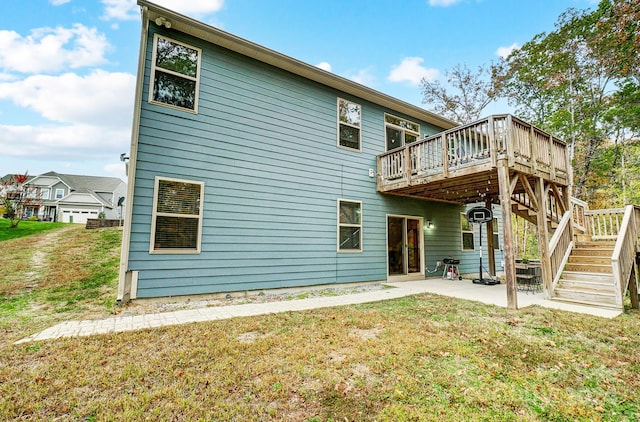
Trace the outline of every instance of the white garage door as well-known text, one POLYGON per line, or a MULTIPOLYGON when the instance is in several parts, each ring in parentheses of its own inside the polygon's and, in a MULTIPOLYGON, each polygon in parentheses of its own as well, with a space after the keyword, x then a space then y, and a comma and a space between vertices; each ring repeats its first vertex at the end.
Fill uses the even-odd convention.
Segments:
POLYGON ((62 213, 63 215, 62 222, 69 223, 86 224, 88 218, 98 218, 98 210, 89 210, 69 209, 65 209, 62 213))

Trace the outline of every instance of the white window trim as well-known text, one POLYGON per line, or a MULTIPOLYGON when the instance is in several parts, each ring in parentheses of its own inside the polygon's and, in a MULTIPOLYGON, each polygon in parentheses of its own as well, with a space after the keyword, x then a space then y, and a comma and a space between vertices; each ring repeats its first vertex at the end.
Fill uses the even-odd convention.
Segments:
POLYGON ((150 77, 149 82, 149 95, 148 99, 149 103, 187 112, 194 114, 198 114, 199 96, 199 90, 201 70, 201 63, 202 49, 184 43, 159 34, 154 34, 152 52, 150 77), (158 38, 162 38, 173 43, 178 44, 198 52, 196 77, 194 77, 162 68, 160 68, 162 72, 186 79, 195 81, 194 109, 185 108, 162 102, 153 99, 154 86, 156 66, 157 42, 158 38))
POLYGON ((420 138, 420 124, 408 119, 403 118, 389 113, 384 113, 384 125, 385 129, 384 133, 385 139, 385 152, 388 143, 386 129, 389 126, 395 129, 399 130, 403 133, 402 146, 407 145, 405 135, 406 131, 407 132, 416 136, 417 140, 421 139, 420 138), (387 122, 387 116, 391 117, 395 119, 401 120, 412 123, 418 127, 418 132, 387 122))
POLYGON ((64 196, 64 189, 57 188, 55 191, 55 195, 54 199, 59 200, 57 199, 62 199, 64 196), (58 194, 60 191, 60 196, 58 196, 58 194))
POLYGON ((336 245, 338 253, 363 253, 363 212, 362 201, 350 200, 351 199, 337 198, 337 232, 336 245), (360 249, 340 249, 340 227, 360 227, 359 235, 360 233, 360 249), (360 208, 360 224, 348 224, 340 222, 340 206, 341 202, 345 202, 354 203, 358 204, 360 208))
POLYGON ((149 254, 201 254, 202 229, 203 223, 204 195, 204 182, 188 180, 167 177, 155 176, 154 191, 152 210, 152 219, 149 250, 149 254), (190 249, 186 250, 181 248, 175 249, 154 249, 155 242, 156 224, 157 216, 175 216, 183 218, 198 218, 199 220, 196 245, 196 249, 190 249), (162 213, 157 212, 157 205, 159 189, 159 184, 161 180, 193 184, 200 185, 200 201, 199 214, 197 215, 162 213))
POLYGON ((336 104, 337 131, 337 147, 349 151, 358 152, 362 152, 362 134, 363 110, 361 104, 357 103, 353 101, 338 97, 336 104), (346 123, 340 121, 340 101, 342 101, 353 104, 358 106, 360 110, 360 126, 357 126, 346 123), (358 129, 359 136, 358 141, 358 147, 357 149, 342 145, 341 146, 340 139, 340 126, 341 124, 358 129))
POLYGON ((465 219, 467 218, 465 213, 460 213, 460 217, 461 241, 461 251, 466 252, 470 252, 475 251, 475 233, 473 223, 469 222, 467 222, 471 225, 471 230, 463 230, 463 218, 465 219), (473 248, 471 249, 465 249, 464 246, 464 233, 468 233, 472 234, 473 238, 473 248))

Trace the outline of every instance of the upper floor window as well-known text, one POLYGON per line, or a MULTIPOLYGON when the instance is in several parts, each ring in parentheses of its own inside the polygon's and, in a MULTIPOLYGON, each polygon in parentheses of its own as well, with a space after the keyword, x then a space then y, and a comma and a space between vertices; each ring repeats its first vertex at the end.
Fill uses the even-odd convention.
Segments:
POLYGON ((204 184, 200 182, 196 182, 157 177, 155 183, 155 189, 150 252, 181 253, 200 253, 201 231, 203 214, 202 203, 204 184))
POLYGON ((197 113, 201 50, 156 34, 154 38, 152 67, 151 72, 151 86, 149 96, 149 102, 163 104, 197 113))
POLYGON ((55 194, 55 199, 61 199, 64 195, 64 189, 56 189, 55 194))
POLYGON ((360 105, 340 98, 338 98, 338 146, 358 151, 361 151, 361 131, 362 109, 360 105))
POLYGON ((338 252, 362 252, 362 202, 356 201, 338 200, 338 252))
POLYGON ((385 115, 386 151, 400 147, 418 140, 420 135, 420 128, 419 124, 392 115, 386 114, 385 115))
POLYGON ((475 250, 474 241, 474 232, 473 223, 469 222, 465 214, 461 213, 460 215, 461 223, 462 250, 475 250))
POLYGON ((50 199, 49 198, 49 190, 47 189, 45 189, 41 191, 41 199, 46 200, 50 199))

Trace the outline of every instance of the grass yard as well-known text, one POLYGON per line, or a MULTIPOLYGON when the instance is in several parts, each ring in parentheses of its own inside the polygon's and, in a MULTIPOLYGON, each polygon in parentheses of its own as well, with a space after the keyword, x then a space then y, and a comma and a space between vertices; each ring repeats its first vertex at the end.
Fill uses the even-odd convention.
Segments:
MULTIPOLYGON (((58 231, 57 244, 38 259, 43 268, 13 266, 8 272, 11 282, 1 281, 3 339, 0 343, 0 420, 110 420, 303 421, 480 421, 631 421, 640 420, 640 316, 635 310, 612 320, 539 308, 514 311, 429 294, 370 304, 201 323, 125 333, 14 345, 14 341, 63 319, 100 317, 128 311, 114 306, 119 229, 85 230, 66 226, 58 231), (52 263, 61 258, 65 250, 69 276, 54 271, 52 263), (37 284, 31 285, 19 275, 27 270, 40 275, 37 284)), ((7 251, 19 259, 34 260, 33 253, 20 252, 28 238, 2 242, 3 260, 7 251)), ((35 235, 32 245, 50 239, 51 233, 35 235)))
POLYGON ((45 231, 62 227, 65 223, 42 222, 25 220, 19 222, 18 226, 14 228, 10 228, 10 221, 7 219, 0 218, 0 242, 12 239, 19 238, 40 233, 45 231))

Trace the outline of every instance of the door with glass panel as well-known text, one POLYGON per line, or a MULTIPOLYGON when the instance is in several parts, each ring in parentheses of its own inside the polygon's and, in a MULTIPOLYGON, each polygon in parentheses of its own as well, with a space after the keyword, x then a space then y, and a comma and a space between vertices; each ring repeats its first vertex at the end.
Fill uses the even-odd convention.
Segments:
POLYGON ((419 276, 423 274, 422 253, 422 220, 418 218, 405 217, 399 216, 387 216, 387 238, 388 260, 388 277, 407 276, 419 276))

